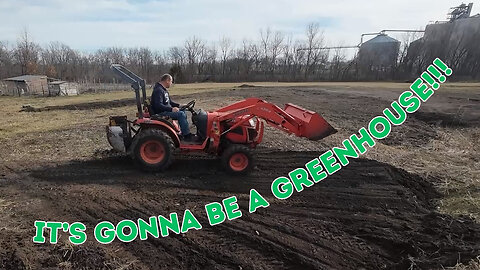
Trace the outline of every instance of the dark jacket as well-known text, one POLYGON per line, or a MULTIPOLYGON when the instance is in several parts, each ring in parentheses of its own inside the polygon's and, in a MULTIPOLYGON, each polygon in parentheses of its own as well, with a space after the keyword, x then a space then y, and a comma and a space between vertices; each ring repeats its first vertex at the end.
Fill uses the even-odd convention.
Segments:
POLYGON ((155 114, 157 114, 163 112, 170 112, 172 111, 172 107, 177 107, 181 106, 179 104, 174 102, 170 99, 168 90, 164 88, 161 84, 157 82, 154 87, 151 98, 151 106, 154 113, 155 114))

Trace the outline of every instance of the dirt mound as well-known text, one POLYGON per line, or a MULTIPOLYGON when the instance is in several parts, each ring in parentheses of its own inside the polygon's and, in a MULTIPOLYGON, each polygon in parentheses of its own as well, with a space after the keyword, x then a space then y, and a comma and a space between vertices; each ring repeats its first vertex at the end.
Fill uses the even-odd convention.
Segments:
POLYGON ((22 107, 20 111, 21 112, 36 112, 41 111, 41 110, 30 105, 22 105, 22 107))
MULTIPOLYGON (((37 108, 33 107, 30 105, 23 105, 20 112, 36 112, 58 110, 92 110, 97 109, 112 108, 128 106, 135 105, 137 101, 133 98, 127 98, 123 99, 104 101, 99 101, 79 103, 73 104, 53 106, 49 106, 37 108)), ((193 97, 196 95, 183 95, 182 98, 188 98, 193 97)))
POLYGON ((388 137, 381 141, 383 143, 387 145, 400 145, 417 146, 415 147, 423 146, 427 144, 434 139, 438 138, 438 135, 434 127, 427 125, 423 122, 415 119, 408 119, 406 123, 401 126, 397 127, 393 127, 391 132, 388 137))
POLYGON ((411 116, 426 123, 432 125, 444 127, 453 127, 451 128, 460 127, 469 127, 473 124, 463 119, 463 118, 457 115, 438 112, 417 111, 411 116))
POLYGON ((252 88, 257 87, 255 85, 247 84, 243 84, 237 87, 242 88, 252 88))
POLYGON ((34 108, 30 106, 26 108, 24 106, 21 111, 34 112, 46 111, 57 110, 88 110, 106 108, 110 108, 127 106, 135 104, 135 99, 124 99, 108 101, 102 101, 82 103, 73 104, 57 106, 48 106, 41 108, 34 108))
MULTIPOLYGON (((31 183, 24 190, 28 193, 43 191, 42 198, 56 209, 56 219, 84 221, 91 229, 98 221, 107 220, 115 223, 123 219, 136 219, 190 209, 204 226, 202 230, 160 239, 137 240, 116 251, 115 244, 102 246, 91 240, 87 241, 91 246, 99 245, 99 249, 77 254, 79 262, 82 255, 104 257, 104 253, 113 256, 109 261, 124 258, 138 262, 131 265, 133 269, 166 267, 171 268, 250 268, 281 269, 290 268, 311 269, 336 268, 346 269, 407 268, 413 265, 422 268, 440 268, 473 258, 480 252, 480 226, 468 219, 457 219, 434 213, 434 200, 440 196, 429 183, 422 178, 386 164, 364 159, 353 160, 351 164, 325 180, 282 202, 271 197, 270 186, 275 177, 285 175, 321 153, 315 152, 275 152, 263 150, 257 152, 257 166, 250 177, 232 178, 221 171, 218 160, 213 158, 201 159, 181 155, 166 173, 151 174, 139 172, 127 158, 115 157, 73 162, 54 167, 48 167, 30 172, 31 183), (202 209, 206 203, 222 199, 235 193, 245 216, 237 220, 210 227, 202 209), (248 215, 248 193, 253 187, 270 201, 271 206, 248 215)), ((32 218, 53 218, 51 212, 33 213, 32 218)), ((23 262, 35 266, 35 260, 23 262)))

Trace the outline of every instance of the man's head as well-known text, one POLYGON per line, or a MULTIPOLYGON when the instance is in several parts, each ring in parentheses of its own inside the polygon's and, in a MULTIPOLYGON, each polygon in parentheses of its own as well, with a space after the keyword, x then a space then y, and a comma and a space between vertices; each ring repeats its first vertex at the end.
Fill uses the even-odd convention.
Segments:
POLYGON ((172 85, 173 81, 173 79, 171 75, 169 74, 165 74, 161 76, 161 78, 160 83, 163 87, 168 88, 172 85))

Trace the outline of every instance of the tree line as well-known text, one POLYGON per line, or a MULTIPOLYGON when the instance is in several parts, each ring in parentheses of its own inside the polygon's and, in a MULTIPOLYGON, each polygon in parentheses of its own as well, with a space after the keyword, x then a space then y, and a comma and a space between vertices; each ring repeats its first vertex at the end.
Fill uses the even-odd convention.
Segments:
POLYGON ((60 42, 53 42, 43 47, 31 40, 27 31, 23 32, 17 42, 11 46, 5 42, 0 42, 0 78, 29 74, 40 74, 63 80, 82 83, 109 82, 119 82, 108 68, 113 63, 119 63, 134 71, 150 83, 157 81, 160 75, 167 72, 173 75, 177 83, 210 81, 225 82, 254 81, 338 81, 365 80, 407 80, 416 76, 436 57, 440 57, 455 70, 455 74, 463 74, 465 79, 475 79, 479 77, 480 51, 476 45, 480 40, 479 33, 469 36, 451 48, 436 43, 420 42, 413 47, 408 45, 417 36, 406 36, 401 45, 397 61, 389 67, 360 64, 357 58, 347 59, 345 49, 324 50, 319 48, 326 46, 325 37, 318 24, 312 23, 306 27, 304 39, 294 41, 291 36, 279 31, 274 31, 269 28, 260 30, 257 40, 244 40, 239 44, 235 44, 229 37, 223 37, 216 42, 210 43, 196 36, 186 39, 183 45, 175 46, 163 51, 153 50, 147 47, 131 48, 112 47, 99 49, 91 53, 83 53, 60 42))

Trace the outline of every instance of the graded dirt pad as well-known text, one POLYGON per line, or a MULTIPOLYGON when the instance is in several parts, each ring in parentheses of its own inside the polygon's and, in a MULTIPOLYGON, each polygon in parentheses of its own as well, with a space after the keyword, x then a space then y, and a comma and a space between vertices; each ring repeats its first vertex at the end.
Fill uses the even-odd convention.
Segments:
MULTIPOLYGON (((319 183, 285 200, 275 199, 269 189, 272 181, 314 158, 366 124, 383 110, 403 89, 396 89, 387 95, 362 90, 309 88, 271 88, 265 87, 183 96, 175 99, 184 102, 196 97, 198 108, 213 109, 250 96, 256 96, 280 104, 290 102, 321 113, 340 132, 318 143, 285 135, 272 129, 266 131, 265 141, 255 153, 257 165, 249 177, 232 178, 223 172, 216 158, 178 155, 172 167, 164 173, 150 174, 137 170, 129 158, 110 153, 108 144, 95 144, 96 140, 80 141, 81 136, 104 138, 104 126, 94 123, 78 128, 39 134, 25 134, 22 140, 30 146, 14 145, 14 141, 6 141, 0 153, 9 159, 0 168, 0 269, 48 268, 82 269, 314 269, 439 269, 472 259, 480 254, 480 225, 465 217, 452 217, 434 212, 440 195, 431 184, 431 180, 378 161, 361 158, 319 183), (204 229, 157 239, 124 243, 117 240, 107 246, 94 241, 93 228, 98 222, 106 220, 115 224, 124 219, 134 220, 177 212, 181 218, 185 209, 190 209, 204 229), (62 233, 58 244, 33 244, 34 220, 82 222, 87 225, 88 241, 79 247, 68 244, 67 235, 62 233), (210 227, 203 205, 219 201, 233 195, 237 196, 243 214, 241 218, 210 227), (248 214, 248 195, 253 187, 270 202, 270 207, 248 214), (15 160, 15 151, 26 151, 35 143, 35 138, 41 138, 43 145, 55 145, 52 149, 45 147, 42 154, 34 153, 36 160, 28 160, 28 154, 15 160), (89 155, 79 157, 75 149, 89 149, 89 155)), ((405 124, 395 128, 391 144, 381 141, 392 146, 413 147, 428 144, 436 135, 437 124, 424 115, 419 117, 411 115, 405 124)), ((424 113, 442 113, 476 128, 477 107, 469 107, 461 114, 455 114, 455 104, 441 105, 453 95, 440 92, 419 110, 424 113)), ((478 98, 476 92, 465 97, 478 98)), ((475 106, 474 102, 466 101, 467 105, 475 106)))
POLYGON ((43 206, 35 205, 30 209, 22 209, 22 213, 32 225, 36 216, 49 220, 82 221, 90 228, 88 237, 93 240, 92 229, 98 221, 107 220, 116 223, 123 219, 135 220, 161 214, 166 216, 171 212, 178 212, 180 216, 186 208, 191 209, 204 227, 202 230, 160 239, 138 240, 128 244, 116 243, 105 246, 90 241, 86 246, 70 247, 62 245, 32 245, 30 240, 32 229, 8 238, 1 230, 2 247, 17 247, 11 250, 4 250, 7 259, 3 266, 14 265, 20 268, 28 262, 40 267, 54 267, 67 263, 75 268, 86 267, 94 268, 106 267, 116 261, 121 266, 133 262, 130 269, 155 268, 161 266, 166 268, 235 269, 268 268, 326 269, 335 268, 367 269, 388 268, 404 269, 414 265, 426 269, 443 265, 454 265, 458 261, 474 258, 480 248, 480 226, 467 219, 455 219, 432 212, 433 201, 438 195, 430 184, 420 177, 372 160, 360 159, 323 181, 284 201, 275 200, 270 193, 271 174, 285 175, 293 168, 301 166, 320 152, 279 152, 262 149, 257 152, 258 167, 250 177, 232 178, 221 172, 216 159, 193 159, 187 156, 179 156, 174 166, 166 173, 153 175, 137 172, 128 159, 117 157, 74 162, 54 167, 49 167, 22 174, 22 194, 34 201, 42 201, 43 206), (203 207, 207 202, 219 201, 232 194, 237 196, 244 217, 213 227, 209 227, 203 207), (271 206, 248 215, 248 193, 253 187, 270 201, 271 206))

